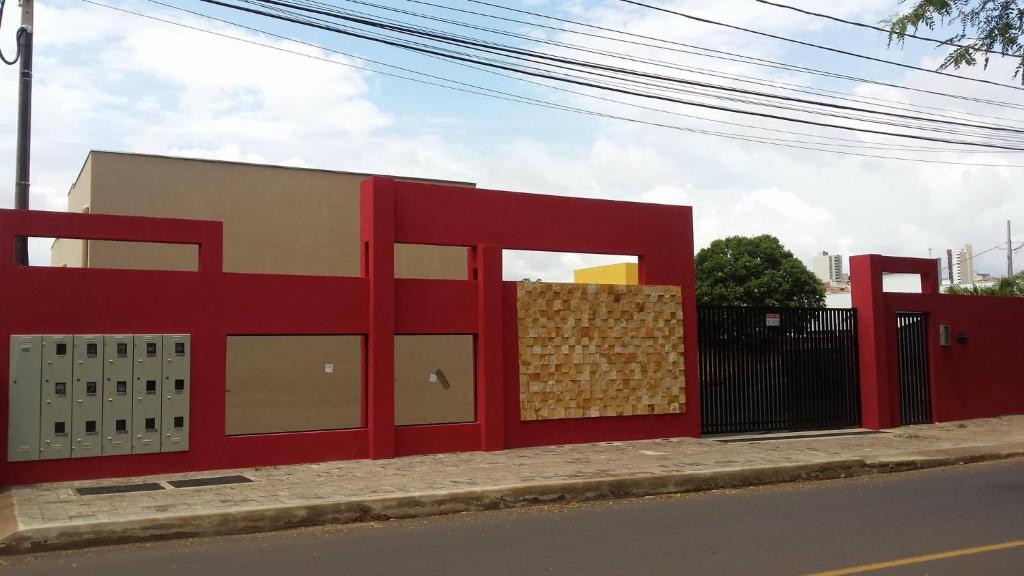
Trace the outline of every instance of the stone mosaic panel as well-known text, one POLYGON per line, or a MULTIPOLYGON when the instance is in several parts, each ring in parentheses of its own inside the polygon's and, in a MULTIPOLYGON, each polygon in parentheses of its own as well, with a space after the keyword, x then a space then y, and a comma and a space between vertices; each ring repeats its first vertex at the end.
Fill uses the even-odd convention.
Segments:
POLYGON ((517 284, 520 386, 520 411, 522 420, 538 420, 611 416, 680 413, 685 411, 682 308, 680 288, 675 286, 641 286, 521 282, 517 284))

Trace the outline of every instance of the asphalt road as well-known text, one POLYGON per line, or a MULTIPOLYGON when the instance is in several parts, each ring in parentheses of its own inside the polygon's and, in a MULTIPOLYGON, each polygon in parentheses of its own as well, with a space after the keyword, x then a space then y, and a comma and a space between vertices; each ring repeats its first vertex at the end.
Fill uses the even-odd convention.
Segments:
POLYGON ((805 574, 899 560, 909 563, 853 574, 1024 575, 1024 460, 855 479, 570 506, 556 506, 264 534, 101 548, 10 558, 0 561, 2 576, 77 574, 103 576, 221 575, 226 576, 349 574, 453 575, 530 574, 640 575, 645 574, 805 574), (928 560, 916 557, 948 552, 951 556, 928 560), (969 549, 1003 543, 1002 550, 969 549))

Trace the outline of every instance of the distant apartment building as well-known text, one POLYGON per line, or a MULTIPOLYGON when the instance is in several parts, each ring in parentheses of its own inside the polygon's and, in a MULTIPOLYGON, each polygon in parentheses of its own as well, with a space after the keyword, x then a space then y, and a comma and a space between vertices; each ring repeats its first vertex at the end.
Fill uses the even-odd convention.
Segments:
POLYGON ((950 269, 951 275, 950 279, 952 283, 956 285, 967 284, 973 284, 975 281, 975 275, 973 257, 973 250, 971 244, 965 244, 961 250, 957 251, 952 251, 951 257, 950 269))
POLYGON ((834 285, 842 284, 845 277, 843 271, 842 256, 838 254, 830 254, 826 251, 822 251, 820 254, 816 254, 812 262, 812 271, 819 279, 823 283, 834 285))

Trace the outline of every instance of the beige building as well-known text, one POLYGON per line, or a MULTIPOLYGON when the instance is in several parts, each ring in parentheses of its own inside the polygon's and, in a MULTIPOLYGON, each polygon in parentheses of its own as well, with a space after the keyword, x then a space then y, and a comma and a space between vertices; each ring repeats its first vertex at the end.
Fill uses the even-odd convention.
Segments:
MULTIPOLYGON (((92 151, 68 194, 69 212, 211 220, 223 221, 223 259, 225 272, 360 276, 359 186, 366 174, 170 157, 92 151)), ((362 335, 228 335, 225 433, 241 434, 362 427, 362 335)), ((396 421, 399 425, 473 421, 474 409, 473 339, 471 335, 399 336, 396 340, 396 421)), ((196 246, 66 239, 54 240, 50 260, 53 266, 130 269, 197 270, 198 254, 196 246)), ((468 279, 467 248, 411 245, 395 245, 395 275, 400 278, 468 279)), ((474 186, 463 182, 444 182, 462 186, 474 186)))
MULTIPOLYGON (((88 156, 77 179, 68 193, 68 212, 216 220, 223 221, 225 272, 359 276, 359 186, 366 174, 158 156, 93 151, 88 156)), ((196 270, 198 256, 196 246, 59 239, 51 247, 52 266, 135 269, 196 270)), ((396 276, 457 279, 467 278, 467 257, 465 248, 400 245, 396 247, 396 276)), ((443 183, 472 186, 462 182, 443 183)))

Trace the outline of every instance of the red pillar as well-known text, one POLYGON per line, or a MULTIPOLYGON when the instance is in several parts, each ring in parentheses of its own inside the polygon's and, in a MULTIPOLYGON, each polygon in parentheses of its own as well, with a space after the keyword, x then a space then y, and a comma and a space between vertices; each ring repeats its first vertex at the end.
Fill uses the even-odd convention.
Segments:
POLYGON ((881 429, 899 426, 898 383, 891 378, 890 363, 896 359, 890 357, 890 338, 895 336, 895 325, 890 325, 886 314, 882 280, 882 257, 875 255, 850 256, 851 299, 857 314, 862 426, 871 429, 881 429))
POLYGON ((675 433, 681 436, 697 437, 701 436, 699 373, 698 328, 697 313, 694 244, 692 230, 692 211, 686 219, 679 224, 681 230, 688 231, 677 245, 663 246, 640 257, 638 264, 638 284, 643 285, 679 285, 681 290, 683 321, 683 346, 685 409, 685 416, 682 427, 675 433))
POLYGON ((393 458, 395 453, 394 392, 394 184, 392 179, 375 177, 364 180, 361 185, 360 204, 363 274, 367 278, 369 295, 368 301, 367 370, 367 388, 366 393, 369 454, 372 459, 393 458))
POLYGON ((476 411, 481 433, 481 449, 487 451, 504 449, 503 362, 502 353, 503 339, 502 266, 502 249, 496 246, 482 245, 475 248, 475 278, 478 288, 478 330, 476 354, 476 374, 477 380, 476 411))

